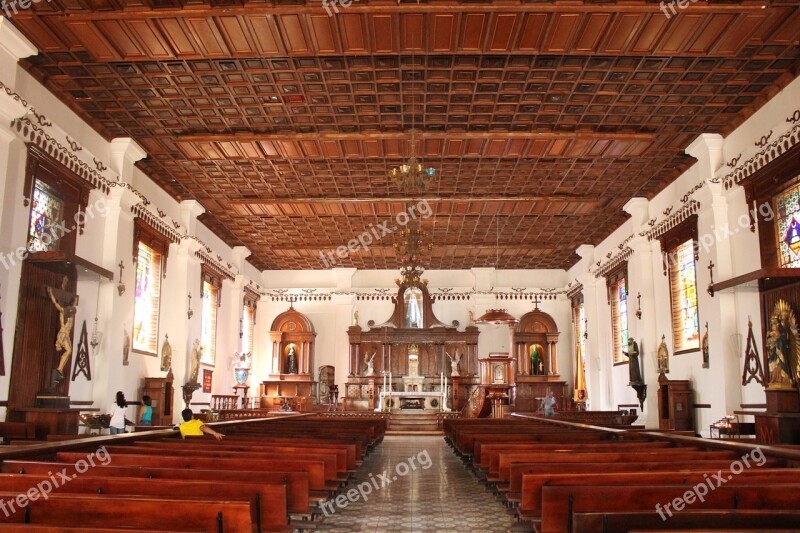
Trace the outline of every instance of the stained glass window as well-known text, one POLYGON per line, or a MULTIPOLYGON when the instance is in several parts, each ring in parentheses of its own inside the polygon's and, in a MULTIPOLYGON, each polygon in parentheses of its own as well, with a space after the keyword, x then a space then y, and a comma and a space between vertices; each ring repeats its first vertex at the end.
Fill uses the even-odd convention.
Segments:
POLYGON ((136 283, 134 317, 133 338, 132 344, 133 349, 157 355, 159 309, 160 297, 160 284, 162 272, 162 255, 143 243, 139 241, 136 269, 136 283))
POLYGON ((61 223, 63 218, 64 202, 52 187, 37 179, 34 186, 28 239, 29 243, 28 248, 30 252, 51 251, 59 249, 58 239, 60 236, 56 231, 55 223, 61 223))
POLYGON ((775 197, 775 210, 777 214, 777 222, 776 226, 779 258, 779 266, 785 268, 800 268, 800 184, 797 184, 775 197))
POLYGON ((216 345, 215 347, 217 323, 217 315, 219 299, 219 281, 209 277, 203 281, 201 328, 201 344, 203 351, 201 363, 214 365, 216 345))
POLYGON ((695 257, 694 252, 694 240, 689 238, 668 253, 669 261, 672 310, 673 332, 675 350, 699 349, 700 345, 695 257))

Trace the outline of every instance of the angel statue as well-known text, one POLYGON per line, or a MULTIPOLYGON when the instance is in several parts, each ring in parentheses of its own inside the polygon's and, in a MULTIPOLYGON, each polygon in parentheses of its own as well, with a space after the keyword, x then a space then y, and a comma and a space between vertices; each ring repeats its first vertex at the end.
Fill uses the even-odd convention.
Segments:
POLYGON ((194 342, 193 348, 191 352, 191 368, 189 376, 189 383, 198 383, 198 380, 200 361, 202 357, 203 349, 198 338, 194 342))
POLYGON ((376 355, 377 351, 376 349, 371 356, 365 361, 367 366, 366 370, 365 371, 364 376, 374 376, 374 370, 373 361, 376 355))
POLYGON ((461 359, 461 355, 456 350, 455 357, 451 356, 448 352, 444 351, 450 361, 451 365, 451 376, 460 376, 459 369, 459 364, 461 359))

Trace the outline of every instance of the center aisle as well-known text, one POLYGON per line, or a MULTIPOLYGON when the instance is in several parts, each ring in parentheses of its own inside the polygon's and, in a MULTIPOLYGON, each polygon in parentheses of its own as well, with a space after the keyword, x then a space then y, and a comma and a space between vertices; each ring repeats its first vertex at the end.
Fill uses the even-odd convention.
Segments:
POLYGON ((326 518, 315 531, 330 533, 347 533, 355 531, 389 532, 461 533, 465 532, 504 533, 517 522, 504 508, 465 467, 446 444, 442 436, 387 436, 360 468, 357 477, 338 498, 341 505, 330 499, 325 508, 326 518), (360 486, 366 499, 358 491, 360 486), (347 500, 348 492, 353 501, 347 500))

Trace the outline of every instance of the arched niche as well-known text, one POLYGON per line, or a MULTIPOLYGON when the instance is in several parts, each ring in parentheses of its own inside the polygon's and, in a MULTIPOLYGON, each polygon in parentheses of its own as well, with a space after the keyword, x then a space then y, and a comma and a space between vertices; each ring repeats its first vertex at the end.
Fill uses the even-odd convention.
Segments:
POLYGON ((278 315, 273 322, 269 333, 272 344, 272 353, 273 361, 272 368, 274 374, 285 375, 296 374, 310 376, 314 368, 314 340, 316 335, 312 322, 303 314, 292 308, 278 315), (290 363, 290 353, 293 349, 296 362, 290 363))
POLYGON ((559 333, 557 326, 552 317, 538 308, 523 315, 518 323, 514 332, 514 346, 518 364, 519 373, 523 375, 559 376, 557 362, 557 344, 559 333), (538 368, 533 368, 533 353, 537 351, 538 359, 541 363, 538 368))
POLYGON ((425 282, 402 282, 399 287, 397 295, 393 300, 395 307, 393 314, 388 321, 377 326, 379 328, 388 327, 400 329, 428 329, 438 327, 449 327, 437 319, 433 312, 432 306, 433 302, 425 282))

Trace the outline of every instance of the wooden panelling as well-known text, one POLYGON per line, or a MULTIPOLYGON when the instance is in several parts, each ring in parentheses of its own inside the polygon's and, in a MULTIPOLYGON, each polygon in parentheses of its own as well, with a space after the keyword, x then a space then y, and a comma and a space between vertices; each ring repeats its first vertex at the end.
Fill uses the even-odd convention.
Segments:
MULTIPOLYGON (((326 10, 319 0, 266 3, 159 3, 157 9, 138 1, 41 4, 10 19, 40 50, 24 67, 106 138, 133 137, 150 155, 137 165, 177 200, 197 199, 207 210, 200 220, 228 244, 248 246, 255 268, 321 268, 319 248, 333 249, 404 210, 413 197, 428 197, 436 215, 422 221, 435 246, 428 267, 568 268, 578 259, 573 250, 582 243, 598 243, 626 219, 621 207, 632 196, 652 197, 694 162, 683 149, 701 133, 728 134, 800 72, 800 7, 746 2, 698 2, 667 18, 657 2, 458 0, 430 0, 423 3, 362 0, 326 10), (423 164, 437 169, 437 177, 427 191, 402 191, 388 177, 389 170, 408 161, 411 128, 418 130, 415 148, 423 164), (500 251, 493 248, 496 227, 502 227, 500 251)), ((359 268, 398 268, 389 236, 383 243, 343 261, 341 265, 359 268)))

